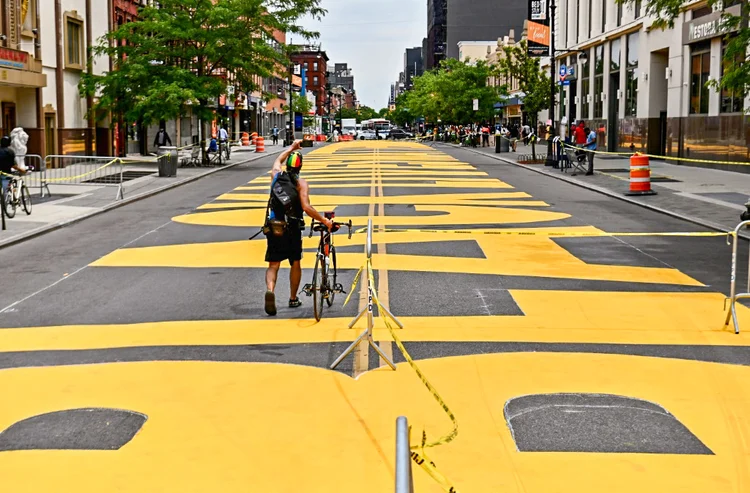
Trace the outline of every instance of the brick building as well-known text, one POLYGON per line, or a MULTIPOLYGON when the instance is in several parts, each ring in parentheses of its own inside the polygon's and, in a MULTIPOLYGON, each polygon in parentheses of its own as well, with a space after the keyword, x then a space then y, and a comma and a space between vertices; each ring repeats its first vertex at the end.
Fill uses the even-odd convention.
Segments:
POLYGON ((304 66, 306 73, 306 89, 315 93, 316 97, 317 115, 323 115, 327 114, 327 66, 329 59, 325 51, 321 50, 319 45, 293 45, 296 52, 291 58, 294 63, 304 66))

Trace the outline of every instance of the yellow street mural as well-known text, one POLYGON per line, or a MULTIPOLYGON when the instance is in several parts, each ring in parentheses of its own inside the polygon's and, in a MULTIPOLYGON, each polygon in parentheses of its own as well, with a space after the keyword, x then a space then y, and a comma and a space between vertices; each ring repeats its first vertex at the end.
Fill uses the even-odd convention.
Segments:
MULTIPOLYGON (((424 274, 446 276, 472 275, 492 279, 518 308, 518 314, 427 315, 397 314, 406 327, 398 332, 409 348, 425 344, 493 343, 485 354, 456 351, 444 357, 424 356, 417 362, 448 403, 459 421, 459 435, 453 442, 430 450, 430 456, 459 492, 750 492, 750 367, 693 355, 696 348, 750 347, 746 332, 736 336, 722 325, 723 296, 684 272, 667 265, 625 265, 586 261, 544 233, 596 233, 602 230, 530 193, 442 152, 417 143, 367 142, 332 144, 307 154, 302 174, 309 178, 313 205, 353 221, 359 231, 350 239, 337 235, 338 268, 351 271, 362 266, 365 237, 361 229, 371 217, 375 228, 373 266, 379 275, 378 291, 385 302, 396 281, 424 274), (675 421, 670 430, 693 438, 669 452, 522 451, 523 426, 508 426, 508 402, 523 396, 569 395, 622 396, 662 408, 648 414, 675 421), (477 254, 458 258, 440 253, 475 243, 477 254), (503 279, 536 280, 535 288, 505 288, 503 279), (595 283, 584 289, 559 289, 559 282, 595 283), (434 251, 408 250, 419 246, 442 245, 434 251), (448 233, 419 230, 454 229, 472 232, 448 233), (668 347, 673 352, 656 355, 654 348, 668 347), (508 344, 530 344, 515 350, 508 344), (483 234, 507 230, 508 235, 483 234)), ((83 491, 190 491, 255 492, 392 491, 394 471, 394 420, 408 415, 416 442, 422 429, 434 438, 450 427, 450 422, 407 365, 399 363, 397 372, 369 365, 366 355, 352 374, 298 364, 220 359, 219 348, 259 345, 312 346, 353 341, 360 331, 346 328, 350 319, 325 317, 319 324, 307 319, 179 320, 0 329, 0 352, 58 352, 65 362, 0 369, 0 431, 31 417, 63 410, 99 408, 128 410, 148 417, 136 434, 118 450, 4 450, 0 433, 0 492, 83 491), (154 356, 140 359, 128 356, 147 347, 154 356), (74 359, 84 353, 101 360, 85 364, 74 359), (188 358, 180 352, 186 349, 206 356, 188 358)), ((257 238, 133 246, 113 251, 90 266, 106 273, 137 268, 157 276, 166 269, 242 269, 261 274, 266 241, 257 238)), ((263 223, 269 180, 268 174, 247 180, 190 213, 172 218, 179 228, 225 228, 249 236, 263 223)), ((569 423, 589 406, 562 408, 556 422, 575 445, 591 438, 569 423)), ((443 490, 415 465, 415 492, 438 492, 443 490)), ((311 269, 317 238, 304 237, 303 268, 311 269)), ((390 347, 390 336, 378 318, 374 338, 390 347)), ((261 303, 262 284, 247 287, 247 298, 261 303)), ((738 307, 741 323, 750 324, 750 309, 738 307)), ((418 276, 408 290, 427 289, 418 276)), ((207 293, 206 303, 220 302, 207 293)))

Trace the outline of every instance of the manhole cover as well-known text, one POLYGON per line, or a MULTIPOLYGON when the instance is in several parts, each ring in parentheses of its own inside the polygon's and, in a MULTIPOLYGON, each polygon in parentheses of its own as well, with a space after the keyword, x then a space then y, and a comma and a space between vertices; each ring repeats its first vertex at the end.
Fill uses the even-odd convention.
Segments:
MULTIPOLYGON (((84 183, 109 184, 120 184, 120 173, 115 173, 84 181, 84 183)), ((125 182, 146 176, 153 175, 154 171, 132 171, 124 171, 122 174, 122 181, 125 182)))

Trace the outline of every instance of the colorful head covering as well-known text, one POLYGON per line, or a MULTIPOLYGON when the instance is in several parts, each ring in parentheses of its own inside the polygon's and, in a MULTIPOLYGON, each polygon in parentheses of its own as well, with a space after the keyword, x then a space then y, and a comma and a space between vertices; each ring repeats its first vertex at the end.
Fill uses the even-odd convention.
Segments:
POLYGON ((294 172, 300 172, 302 165, 302 155, 297 151, 291 153, 288 157, 286 161, 287 171, 294 172))

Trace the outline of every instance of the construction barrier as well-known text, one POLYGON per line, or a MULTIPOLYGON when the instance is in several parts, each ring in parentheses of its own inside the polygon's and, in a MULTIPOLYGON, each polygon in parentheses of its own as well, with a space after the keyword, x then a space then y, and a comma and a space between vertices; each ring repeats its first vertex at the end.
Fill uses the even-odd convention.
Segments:
POLYGON ((258 153, 265 152, 264 139, 263 137, 258 136, 256 139, 256 148, 255 152, 258 153))
POLYGON ((648 156, 637 153, 630 157, 630 190, 625 194, 629 196, 642 195, 654 195, 657 193, 651 189, 651 184, 649 160, 648 156))
MULTIPOLYGON (((745 299, 750 299, 750 267, 747 280, 747 290, 743 293, 737 293, 737 264, 739 237, 740 231, 744 228, 750 227, 750 221, 742 221, 730 235, 732 238, 732 256, 730 293, 730 297, 725 299, 725 311, 727 302, 729 302, 729 309, 727 312, 725 320, 725 327, 727 327, 731 319, 733 322, 735 334, 740 334, 739 323, 736 311, 736 304, 738 300, 745 299)), ((727 242, 729 245, 729 238, 727 242)))
POLYGON ((241 138, 242 146, 246 147, 251 145, 249 134, 247 132, 243 132, 241 138))
POLYGON ((256 140, 257 142, 258 134, 257 132, 253 132, 251 135, 251 143, 253 146, 257 145, 256 140))

